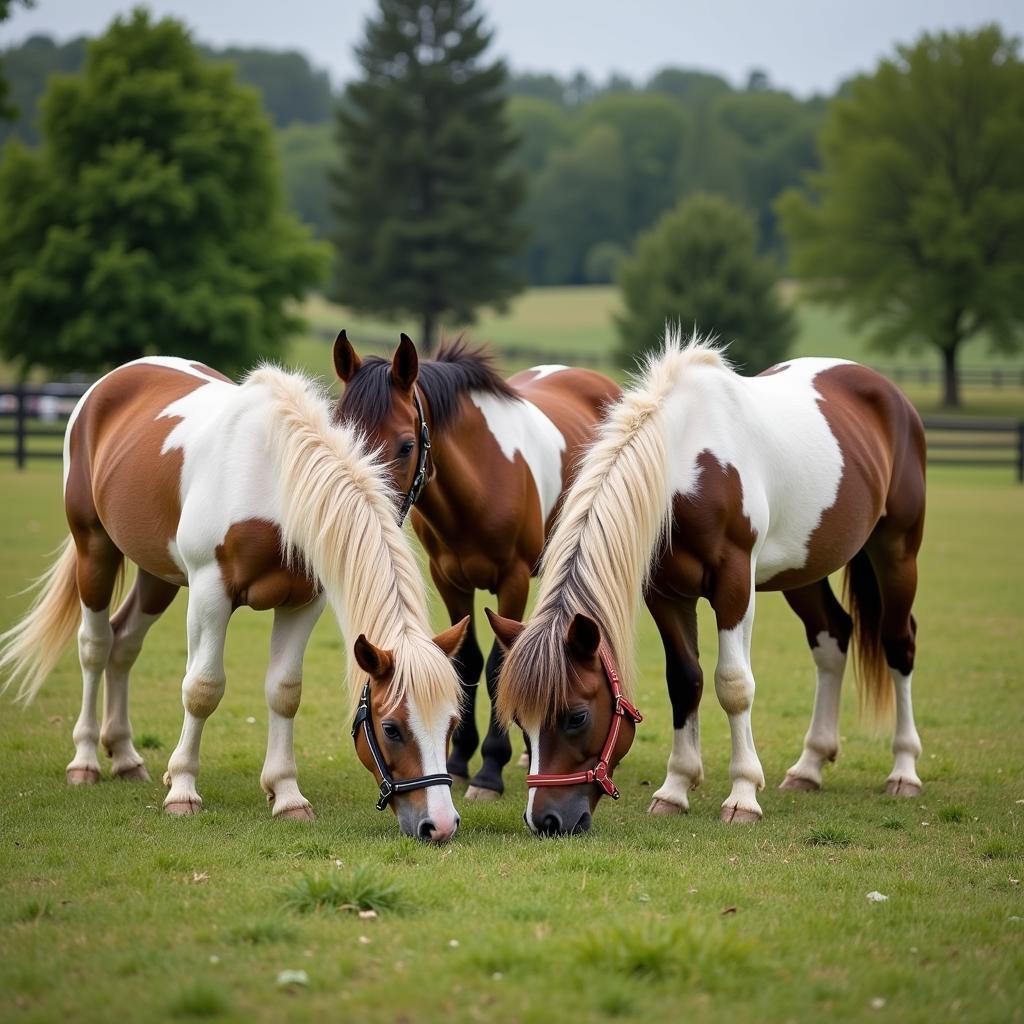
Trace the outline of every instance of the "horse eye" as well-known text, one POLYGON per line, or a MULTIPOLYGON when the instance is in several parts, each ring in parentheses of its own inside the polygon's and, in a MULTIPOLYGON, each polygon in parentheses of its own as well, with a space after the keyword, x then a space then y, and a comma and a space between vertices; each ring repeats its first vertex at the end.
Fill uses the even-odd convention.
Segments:
POLYGON ((589 713, 587 709, 578 709, 568 713, 565 717, 564 727, 567 732, 576 732, 582 729, 588 721, 589 713))
POLYGON ((409 456, 415 447, 415 442, 411 440, 404 441, 399 449, 399 457, 405 458, 409 456))
POLYGON ((388 721, 384 721, 381 727, 386 738, 394 742, 402 742, 403 739, 401 730, 394 722, 388 721))

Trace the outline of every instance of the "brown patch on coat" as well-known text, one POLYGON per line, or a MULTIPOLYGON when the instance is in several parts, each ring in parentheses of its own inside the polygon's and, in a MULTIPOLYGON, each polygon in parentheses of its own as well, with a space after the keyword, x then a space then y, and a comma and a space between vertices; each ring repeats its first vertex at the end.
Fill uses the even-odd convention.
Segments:
POLYGON ((312 601, 319 591, 317 583, 303 572, 286 567, 279 525, 266 520, 249 519, 232 524, 215 553, 226 591, 234 608, 248 606, 258 611, 281 607, 301 607, 312 601))

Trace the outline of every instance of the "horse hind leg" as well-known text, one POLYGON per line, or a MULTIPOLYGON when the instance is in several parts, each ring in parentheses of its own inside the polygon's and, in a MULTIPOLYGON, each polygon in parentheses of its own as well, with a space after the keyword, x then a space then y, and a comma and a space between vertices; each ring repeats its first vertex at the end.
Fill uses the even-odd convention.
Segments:
POLYGON ((105 673, 104 718, 99 740, 112 760, 112 774, 119 779, 149 781, 149 776, 142 757, 132 743, 132 730, 128 714, 128 689, 130 672, 139 655, 147 632, 174 599, 179 588, 140 569, 133 588, 111 621, 113 636, 105 673))
POLYGON ((123 555, 100 526, 86 531, 75 531, 75 540, 78 554, 77 579, 82 615, 78 636, 78 649, 83 682, 81 710, 73 730, 75 755, 66 770, 67 782, 72 785, 95 784, 101 778, 98 754, 99 727, 96 710, 97 696, 113 643, 113 634, 109 614, 114 592, 123 569, 123 555))
POLYGON ((805 737, 801 756, 787 772, 779 788, 784 790, 801 791, 821 789, 823 765, 828 761, 835 761, 839 750, 839 735, 838 724, 842 683, 853 622, 835 597, 826 578, 816 583, 784 593, 786 600, 803 622, 816 671, 816 690, 811 721, 805 737))

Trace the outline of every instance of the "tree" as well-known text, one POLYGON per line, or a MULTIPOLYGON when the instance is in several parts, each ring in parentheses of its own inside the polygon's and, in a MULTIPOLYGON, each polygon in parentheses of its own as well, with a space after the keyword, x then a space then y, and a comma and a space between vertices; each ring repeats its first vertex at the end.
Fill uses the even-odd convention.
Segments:
POLYGON ((470 322, 481 305, 501 305, 521 287, 510 265, 524 238, 517 214, 526 190, 523 175, 507 166, 517 141, 507 122, 505 108, 506 68, 500 61, 488 64, 482 59, 491 39, 473 0, 380 0, 377 12, 367 23, 365 40, 356 50, 363 77, 349 86, 336 122, 342 157, 334 178, 337 259, 335 297, 353 309, 380 315, 415 315, 420 318, 423 343, 430 347, 440 318, 447 315, 470 322))
POLYGON ((959 405, 957 355, 966 339, 983 332, 997 351, 1019 350, 1024 326, 1024 71, 1017 41, 1005 38, 997 27, 972 33, 925 35, 880 64, 875 74, 852 81, 830 107, 820 144, 822 171, 809 178, 810 192, 788 191, 778 206, 792 250, 794 271, 809 284, 812 296, 849 308, 856 322, 874 328, 875 344, 890 351, 923 343, 941 350, 944 370, 944 405, 959 405))
POLYGON ((771 261, 756 254, 756 232, 752 218, 738 207, 717 196, 697 194, 679 204, 638 240, 634 256, 623 264, 619 277, 626 313, 617 320, 621 341, 618 353, 621 365, 630 365, 636 357, 660 344, 667 322, 680 322, 686 330, 692 325, 703 334, 713 334, 729 345, 729 356, 746 371, 759 371, 783 358, 794 333, 793 315, 778 299, 776 271, 771 261))
POLYGON ((329 182, 330 171, 335 162, 336 152, 330 124, 307 124, 295 123, 277 133, 277 142, 281 160, 284 186, 290 209, 312 228, 317 237, 328 238, 331 229, 329 182))
POLYGON ((52 79, 42 104, 43 148, 30 152, 18 143, 9 144, 0 171, 0 351, 24 370, 35 364, 57 371, 93 370, 151 353, 183 353, 232 371, 277 353, 295 324, 284 303, 321 278, 327 254, 284 209, 273 138, 254 91, 235 84, 232 69, 205 64, 181 24, 168 19, 153 24, 146 12, 136 11, 90 45, 83 76, 52 79))
MULTIPOLYGON (((16 116, 17 110, 9 105, 7 98, 9 89, 7 81, 3 74, 2 65, 0 65, 0 121, 11 120, 16 116)), ((18 0, 0 0, 0 24, 9 18, 11 6, 18 0)), ((31 6, 31 0, 22 0, 27 6, 31 6)))

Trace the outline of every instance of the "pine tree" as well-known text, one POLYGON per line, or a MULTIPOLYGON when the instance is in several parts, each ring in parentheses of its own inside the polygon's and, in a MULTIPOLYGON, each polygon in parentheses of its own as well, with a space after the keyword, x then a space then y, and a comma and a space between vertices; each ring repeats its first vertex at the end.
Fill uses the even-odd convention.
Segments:
POLYGON ((365 40, 356 50, 363 77, 350 85, 337 114, 337 137, 343 157, 333 176, 336 256, 336 298, 354 310, 384 316, 411 315, 420 318, 423 344, 430 346, 442 316, 470 323, 480 305, 500 306, 520 288, 510 263, 524 239, 516 214, 526 191, 522 174, 509 168, 508 158, 518 143, 505 118, 506 68, 502 62, 486 63, 483 57, 491 39, 473 0, 379 0, 378 12, 367 23, 365 40))

